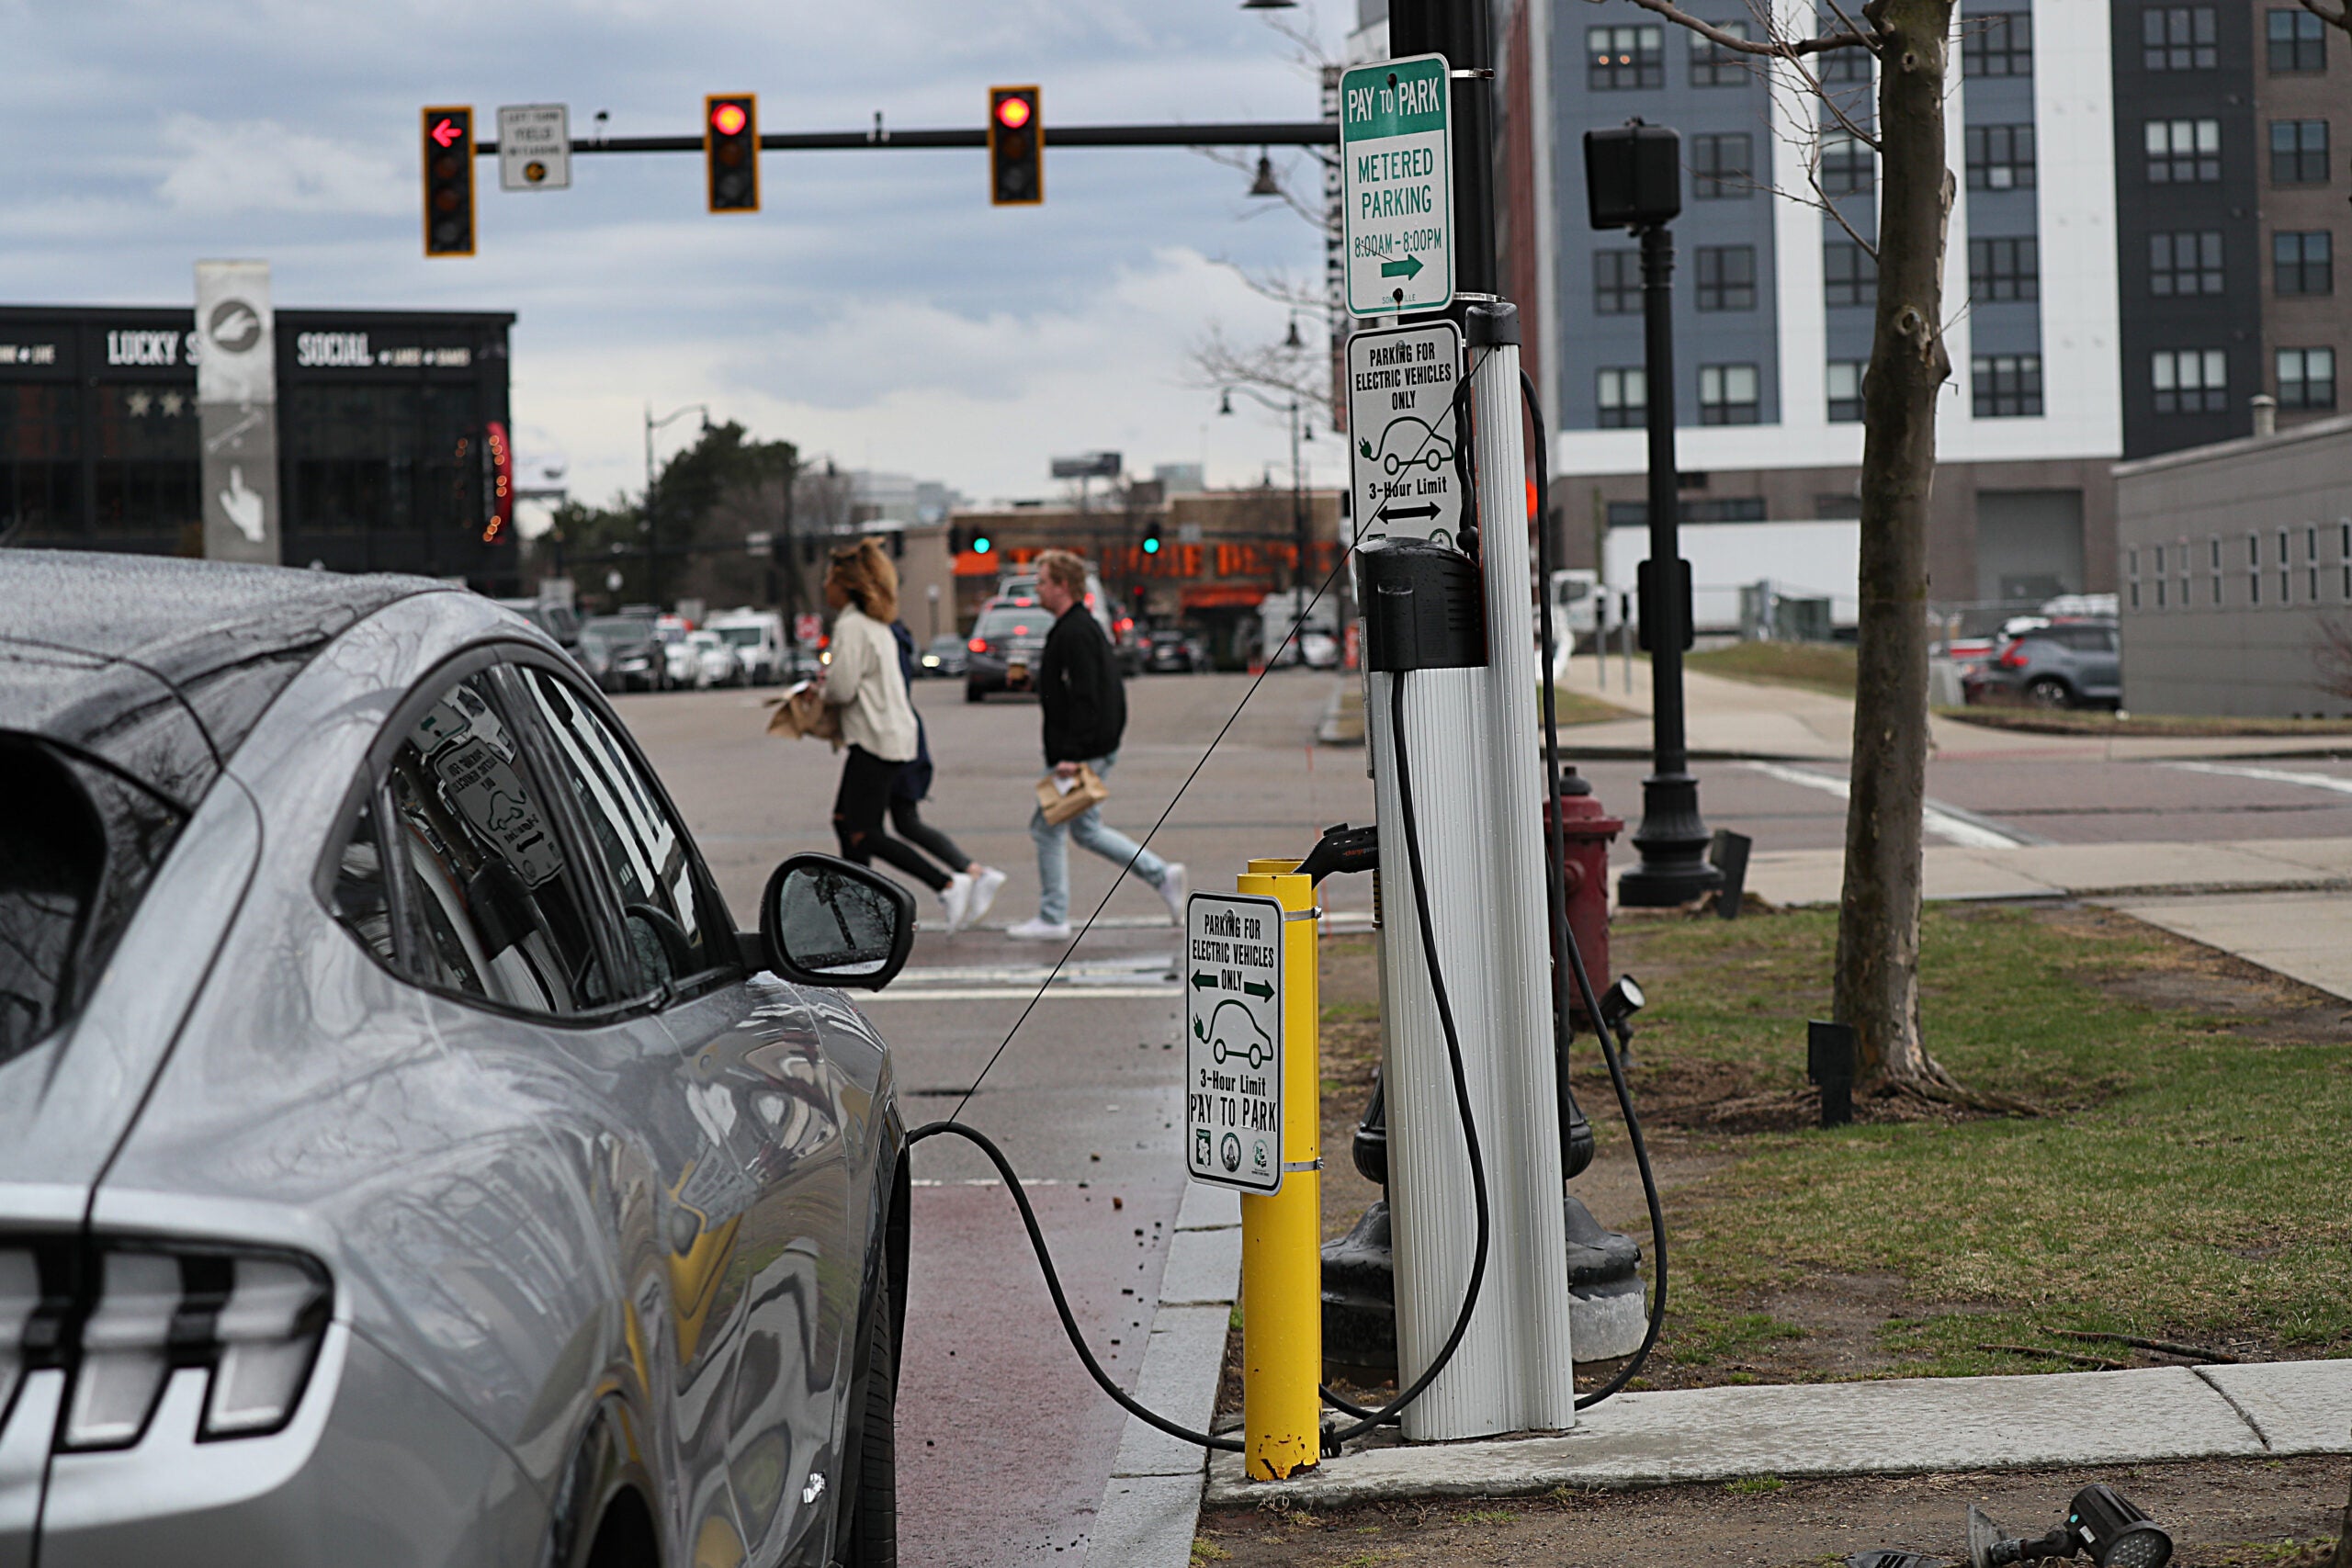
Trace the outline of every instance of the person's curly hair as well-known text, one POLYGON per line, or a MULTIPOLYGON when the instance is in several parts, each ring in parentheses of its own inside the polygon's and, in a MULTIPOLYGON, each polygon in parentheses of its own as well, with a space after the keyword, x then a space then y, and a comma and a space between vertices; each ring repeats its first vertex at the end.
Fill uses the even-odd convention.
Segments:
POLYGON ((879 543, 870 536, 832 550, 826 583, 829 587, 838 586, 869 618, 887 625, 897 618, 899 607, 899 580, 897 570, 879 543))

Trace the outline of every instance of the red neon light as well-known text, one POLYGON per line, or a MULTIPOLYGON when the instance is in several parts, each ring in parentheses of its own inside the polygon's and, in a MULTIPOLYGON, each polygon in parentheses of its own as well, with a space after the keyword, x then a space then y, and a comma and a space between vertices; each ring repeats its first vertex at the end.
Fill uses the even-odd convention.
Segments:
POLYGON ((731 136, 741 132, 748 122, 748 115, 741 105, 731 103, 723 103, 714 107, 712 114, 712 125, 722 135, 731 136))
POLYGON ((1009 96, 999 101, 996 113, 1000 123, 1009 129, 1018 130, 1025 126, 1032 117, 1033 109, 1027 99, 1020 96, 1009 96))

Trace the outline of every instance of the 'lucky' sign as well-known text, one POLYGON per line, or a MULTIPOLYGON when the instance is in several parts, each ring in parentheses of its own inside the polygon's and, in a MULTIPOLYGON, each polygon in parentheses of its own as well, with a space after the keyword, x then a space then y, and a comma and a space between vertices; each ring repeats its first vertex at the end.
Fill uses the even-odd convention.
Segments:
POLYGON ((1449 66, 1443 55, 1429 54, 1357 67, 1342 73, 1340 144, 1347 307, 1354 316, 1374 316, 1442 310, 1454 293, 1449 66))

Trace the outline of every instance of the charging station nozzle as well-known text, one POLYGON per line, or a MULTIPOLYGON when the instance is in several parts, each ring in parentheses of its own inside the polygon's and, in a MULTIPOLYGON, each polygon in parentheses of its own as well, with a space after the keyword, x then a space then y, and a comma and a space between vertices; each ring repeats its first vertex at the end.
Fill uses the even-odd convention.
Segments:
POLYGON ((1378 838, 1376 823, 1355 829, 1342 822, 1326 829, 1315 846, 1297 866, 1298 874, 1307 875, 1311 885, 1317 885, 1332 874, 1353 874, 1372 871, 1378 866, 1378 838))

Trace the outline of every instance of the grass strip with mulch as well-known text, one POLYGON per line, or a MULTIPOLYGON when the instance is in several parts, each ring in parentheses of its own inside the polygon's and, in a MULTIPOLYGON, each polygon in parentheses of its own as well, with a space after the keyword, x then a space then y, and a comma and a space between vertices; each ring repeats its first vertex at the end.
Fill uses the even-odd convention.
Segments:
POLYGON ((1686 654, 1685 668, 1717 676, 1759 683, 1793 686, 1851 698, 1856 689, 1856 651, 1852 646, 1834 643, 1806 643, 1751 640, 1686 654))
MULTIPOLYGON (((1638 716, 1635 712, 1583 691, 1563 684, 1555 684, 1555 710, 1558 723, 1563 727, 1589 724, 1638 716)), ((1539 681, 1537 693, 1539 724, 1541 717, 1542 692, 1539 681)))
POLYGON ((2041 734, 2167 738, 2244 738, 2352 735, 2352 718, 2308 718, 2117 713, 2101 710, 2047 709, 1987 705, 1934 710, 1939 717, 1987 728, 2041 734))

